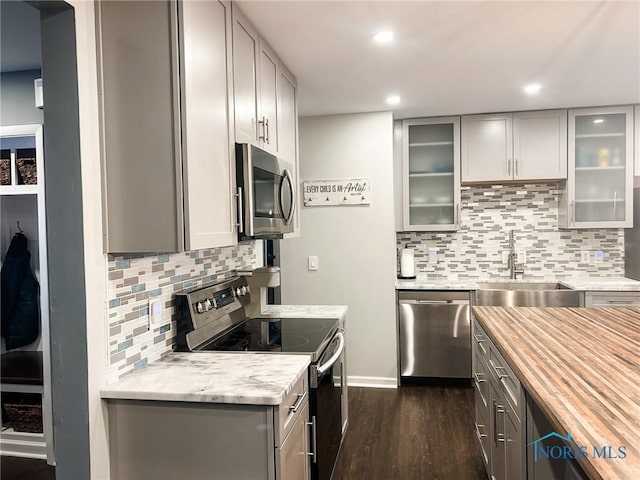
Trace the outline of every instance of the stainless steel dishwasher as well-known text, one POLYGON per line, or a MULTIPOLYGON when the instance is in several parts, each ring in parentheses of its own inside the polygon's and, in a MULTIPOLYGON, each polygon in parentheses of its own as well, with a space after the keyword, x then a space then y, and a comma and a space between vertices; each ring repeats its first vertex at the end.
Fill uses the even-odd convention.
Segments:
POLYGON ((471 354, 469 292, 451 291, 398 291, 399 315, 399 342, 400 380, 419 377, 432 378, 466 379, 471 378, 471 354))

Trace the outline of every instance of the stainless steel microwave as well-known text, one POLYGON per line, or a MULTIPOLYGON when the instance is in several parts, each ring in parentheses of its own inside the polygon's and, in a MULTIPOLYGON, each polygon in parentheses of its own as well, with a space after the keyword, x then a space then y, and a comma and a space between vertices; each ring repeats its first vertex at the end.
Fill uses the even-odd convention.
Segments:
POLYGON ((282 238, 283 234, 292 232, 294 227, 293 220, 296 206, 294 181, 292 177, 292 165, 285 161, 251 144, 236 144, 236 174, 238 205, 238 230, 240 238, 282 238))

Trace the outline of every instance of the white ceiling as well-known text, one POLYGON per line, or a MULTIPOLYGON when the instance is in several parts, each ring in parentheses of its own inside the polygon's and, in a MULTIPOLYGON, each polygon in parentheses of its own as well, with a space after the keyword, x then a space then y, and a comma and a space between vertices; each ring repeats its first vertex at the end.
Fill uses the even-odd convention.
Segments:
POLYGON ((405 1, 241 1, 240 8, 297 77, 299 86, 299 112, 301 116, 386 110, 393 109, 395 118, 567 107, 640 103, 640 0, 626 2, 540 1, 505 2, 405 1), (381 29, 393 29, 396 43, 386 46, 374 45, 372 35, 381 29), (525 96, 522 86, 532 82, 542 83, 542 89, 536 97, 525 96), (387 106, 384 98, 393 93, 402 96, 402 103, 395 107, 387 106))

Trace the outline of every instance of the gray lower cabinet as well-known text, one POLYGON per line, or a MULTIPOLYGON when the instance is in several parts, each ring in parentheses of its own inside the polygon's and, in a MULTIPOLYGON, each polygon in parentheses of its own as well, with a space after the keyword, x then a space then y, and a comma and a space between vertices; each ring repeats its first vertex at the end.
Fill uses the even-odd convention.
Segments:
POLYGON ((281 405, 256 405, 195 403, 171 401, 108 400, 108 412, 111 478, 115 480, 147 480, 170 479, 193 480, 308 480, 310 476, 307 377, 299 381, 281 405))
POLYGON ((474 318, 472 322, 473 378, 475 393, 475 409, 476 413, 475 428, 484 463, 491 480, 525 480, 525 468, 526 452, 524 422, 524 393, 518 380, 477 321, 474 318))

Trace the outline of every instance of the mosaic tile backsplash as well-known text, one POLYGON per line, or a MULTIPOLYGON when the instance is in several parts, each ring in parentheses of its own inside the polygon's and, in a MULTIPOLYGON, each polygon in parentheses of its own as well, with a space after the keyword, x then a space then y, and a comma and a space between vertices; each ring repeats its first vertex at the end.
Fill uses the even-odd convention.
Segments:
POLYGON ((558 230, 558 201, 559 195, 557 184, 533 184, 529 185, 503 185, 462 187, 461 229, 456 232, 397 232, 397 248, 403 248, 406 244, 415 249, 416 273, 431 275, 437 278, 509 278, 509 270, 503 255, 508 251, 509 231, 514 230, 517 250, 526 252, 525 277, 533 278, 558 277, 575 275, 624 276, 624 229, 558 230), (602 263, 593 263, 593 256, 595 251, 602 251, 604 256, 602 263), (437 248, 437 261, 429 263, 428 255, 430 249, 437 248), (585 250, 590 252, 591 262, 581 262, 581 253, 585 250))
POLYGON ((233 275, 236 269, 257 268, 257 242, 246 242, 233 247, 200 250, 182 253, 139 256, 108 256, 108 293, 109 363, 108 381, 112 382, 160 358, 171 351, 175 335, 175 311, 174 292, 197 287, 207 283, 223 280, 233 275), (162 303, 161 322, 151 325, 149 315, 149 301, 156 299, 162 303))

